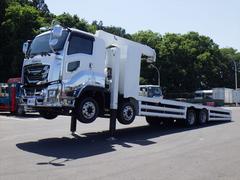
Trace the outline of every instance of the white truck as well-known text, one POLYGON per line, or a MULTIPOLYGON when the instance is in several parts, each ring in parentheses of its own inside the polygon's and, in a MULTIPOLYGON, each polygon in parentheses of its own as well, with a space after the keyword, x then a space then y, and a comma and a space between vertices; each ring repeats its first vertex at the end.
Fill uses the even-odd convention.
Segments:
POLYGON ((213 97, 213 90, 198 90, 194 92, 194 99, 200 100, 205 99, 212 99, 213 97))
POLYGON ((210 120, 231 120, 231 111, 220 108, 209 107, 200 105, 169 100, 159 97, 151 97, 141 96, 139 92, 140 88, 139 81, 140 75, 141 61, 146 60, 150 63, 155 62, 156 58, 155 50, 145 45, 116 36, 103 31, 98 31, 94 34, 87 33, 73 28, 64 28, 59 25, 56 25, 49 30, 35 37, 33 41, 26 42, 23 46, 23 51, 25 55, 22 71, 22 79, 24 94, 22 98, 24 103, 39 110, 41 116, 47 119, 53 119, 60 115, 72 115, 72 121, 71 132, 76 131, 76 119, 84 123, 91 123, 98 117, 110 117, 110 128, 115 129, 116 117, 121 124, 131 124, 134 120, 136 116, 145 116, 147 121, 151 125, 155 125, 160 124, 161 120, 172 119, 180 119, 184 121, 187 126, 192 126, 197 123, 203 124, 210 120))
POLYGON ((225 104, 230 104, 234 103, 233 94, 234 94, 234 90, 229 88, 213 88, 213 99, 216 99, 223 100, 225 104))

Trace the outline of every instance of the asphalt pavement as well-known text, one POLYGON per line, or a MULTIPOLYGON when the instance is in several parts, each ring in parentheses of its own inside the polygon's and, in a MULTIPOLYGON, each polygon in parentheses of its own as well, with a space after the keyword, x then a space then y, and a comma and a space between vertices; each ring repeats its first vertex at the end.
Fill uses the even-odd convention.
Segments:
POLYGON ((210 122, 205 126, 201 127, 187 128, 178 125, 164 126, 156 128, 152 128, 147 125, 144 118, 138 117, 132 125, 128 126, 117 124, 116 140, 109 140, 108 128, 110 120, 99 118, 93 123, 88 125, 79 123, 77 129, 78 136, 72 136, 69 131, 70 121, 70 117, 61 116, 54 120, 46 120, 35 114, 28 115, 24 117, 17 117, 4 113, 0 113, 0 180, 33 180, 37 179, 42 180, 89 179, 110 180, 114 179, 125 180, 136 180, 140 179, 145 180, 175 179, 182 180, 205 180, 227 180, 240 180, 240 108, 233 108, 233 122, 222 122, 218 121, 210 122))

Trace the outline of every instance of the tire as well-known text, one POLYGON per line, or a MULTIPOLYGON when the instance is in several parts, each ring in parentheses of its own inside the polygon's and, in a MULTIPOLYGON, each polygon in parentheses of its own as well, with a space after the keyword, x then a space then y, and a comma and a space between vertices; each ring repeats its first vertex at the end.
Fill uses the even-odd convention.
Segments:
POLYGON ((149 126, 153 127, 157 127, 161 125, 162 123, 162 121, 158 118, 156 117, 146 116, 146 121, 149 125, 149 126))
POLYGON ((207 123, 208 121, 208 111, 205 109, 201 109, 203 110, 200 110, 199 114, 198 123, 201 125, 203 125, 207 123))
POLYGON ((188 127, 191 127, 195 125, 197 120, 195 119, 197 119, 196 112, 194 109, 189 109, 187 112, 187 116, 185 121, 185 125, 188 127))
POLYGON ((17 106, 16 114, 19 116, 21 116, 25 115, 24 106, 17 106))
POLYGON ((50 120, 55 119, 58 115, 55 113, 51 111, 41 110, 39 112, 40 116, 41 116, 46 119, 50 120))
POLYGON ((124 125, 128 125, 132 123, 134 120, 136 115, 136 111, 134 105, 130 102, 124 102, 120 104, 118 110, 117 114, 117 118, 120 123, 124 125))
POLYGON ((98 116, 99 112, 99 107, 97 102, 91 97, 87 97, 82 99, 77 103, 76 110, 76 116, 79 121, 83 123, 88 124, 94 122, 98 116))

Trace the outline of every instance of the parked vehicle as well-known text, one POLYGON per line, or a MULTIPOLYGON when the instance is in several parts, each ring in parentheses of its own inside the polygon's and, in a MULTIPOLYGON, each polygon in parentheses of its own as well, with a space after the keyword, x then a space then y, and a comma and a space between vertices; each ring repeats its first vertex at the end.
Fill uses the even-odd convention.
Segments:
POLYGON ((188 99, 185 101, 191 103, 206 105, 209 106, 217 107, 224 106, 224 104, 223 100, 217 99, 213 99, 213 90, 196 90, 194 94, 194 98, 188 99))
POLYGON ((240 90, 238 89, 236 90, 234 90, 233 93, 233 102, 239 104, 240 104, 240 90))
POLYGON ((145 60, 150 63, 155 62, 156 58, 155 50, 145 45, 116 36, 100 30, 93 34, 88 33, 72 28, 63 28, 59 25, 55 25, 51 30, 43 33, 35 37, 31 43, 27 42, 23 45, 23 50, 26 56, 23 65, 22 73, 23 89, 24 89, 23 100, 24 104, 38 109, 41 115, 47 119, 53 119, 62 114, 74 116, 82 123, 91 123, 98 117, 117 117, 118 121, 123 124, 131 124, 134 120, 136 115, 146 117, 147 121, 150 125, 157 124, 163 119, 176 119, 183 120, 188 126, 192 126, 197 123, 203 124, 210 120, 231 120, 231 111, 220 108, 211 107, 165 99, 160 96, 147 96, 139 95, 139 84, 141 61, 145 60))
POLYGON ((224 104, 233 104, 234 102, 233 96, 234 90, 229 88, 213 88, 213 99, 223 100, 224 102, 224 104))
POLYGON ((213 90, 198 90, 196 91, 195 91, 194 95, 194 99, 212 99, 213 97, 213 90))
POLYGON ((27 112, 36 112, 33 108, 26 106, 28 105, 23 105, 23 103, 21 101, 22 94, 23 92, 21 86, 21 78, 11 78, 6 82, 8 83, 0 83, 0 111, 9 112, 13 114, 22 115, 23 115, 27 112))
POLYGON ((20 107, 18 102, 20 94, 20 83, 18 82, 16 82, 20 80, 20 78, 16 78, 12 79, 9 79, 7 83, 0 83, 0 111, 5 111, 13 113, 23 114, 24 113, 24 109, 21 106, 20 107))
POLYGON ((9 111, 10 109, 10 102, 9 93, 9 89, 8 84, 4 83, 0 83, 0 111, 9 111))
POLYGON ((141 96, 150 97, 162 97, 163 99, 163 96, 161 88, 157 85, 140 85, 140 91, 139 95, 141 96))

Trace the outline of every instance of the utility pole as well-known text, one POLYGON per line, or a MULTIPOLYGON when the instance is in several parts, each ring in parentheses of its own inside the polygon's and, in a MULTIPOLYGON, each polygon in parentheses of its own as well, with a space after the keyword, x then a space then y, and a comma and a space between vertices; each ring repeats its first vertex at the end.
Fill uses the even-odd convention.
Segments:
MULTIPOLYGON (((234 64, 235 72, 235 89, 237 92, 237 86, 238 88, 237 81, 238 81, 237 78, 237 65, 235 60, 232 60, 234 64)), ((236 102, 235 101, 237 107, 238 104, 237 101, 235 98, 236 102)))

